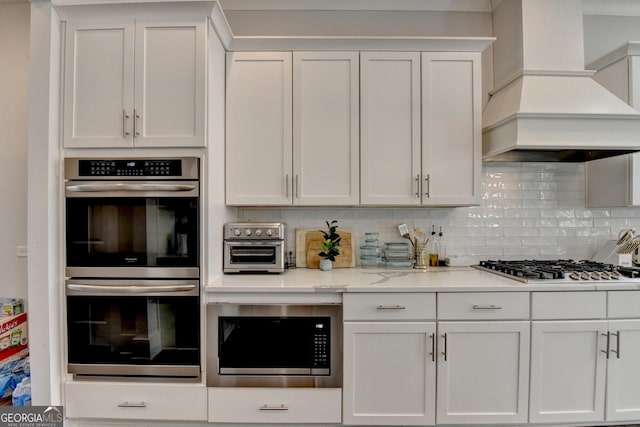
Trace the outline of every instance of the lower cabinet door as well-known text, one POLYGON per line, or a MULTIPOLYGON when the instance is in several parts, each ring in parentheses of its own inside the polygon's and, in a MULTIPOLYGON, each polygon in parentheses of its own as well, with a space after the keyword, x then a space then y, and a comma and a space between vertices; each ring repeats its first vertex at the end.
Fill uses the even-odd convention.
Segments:
POLYGON ((596 422, 604 420, 605 397, 605 382, 607 354, 607 321, 532 321, 530 423, 572 422, 596 422))
POLYGON ((134 419, 141 420, 192 421, 206 421, 207 407, 207 388, 201 384, 190 384, 168 383, 157 384, 88 382, 65 383, 65 416, 72 418, 134 419))
POLYGON ((640 392, 638 388, 640 384, 640 320, 618 320, 609 322, 610 344, 610 350, 608 363, 606 409, 606 420, 611 421, 630 421, 640 419, 640 392))
POLYGON ((530 325, 528 321, 494 322, 438 322, 438 353, 437 424, 475 424, 526 423, 527 419, 529 375, 529 351, 530 325))
POLYGON ((343 424, 352 425, 434 425, 435 418, 435 322, 344 322, 344 372, 343 395, 343 424))
POLYGON ((241 387, 235 388, 213 387, 208 389, 208 396, 209 410, 208 421, 216 423, 326 423, 335 424, 341 422, 341 389, 337 388, 257 388, 241 387))

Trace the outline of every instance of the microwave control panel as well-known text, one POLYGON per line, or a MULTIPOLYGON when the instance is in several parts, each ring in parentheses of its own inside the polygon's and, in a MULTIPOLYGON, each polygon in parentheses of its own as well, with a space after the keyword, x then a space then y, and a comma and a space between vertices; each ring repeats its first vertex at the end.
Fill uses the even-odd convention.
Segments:
POLYGON ((313 368, 330 368, 330 319, 319 319, 313 324, 314 332, 312 336, 313 342, 313 368))

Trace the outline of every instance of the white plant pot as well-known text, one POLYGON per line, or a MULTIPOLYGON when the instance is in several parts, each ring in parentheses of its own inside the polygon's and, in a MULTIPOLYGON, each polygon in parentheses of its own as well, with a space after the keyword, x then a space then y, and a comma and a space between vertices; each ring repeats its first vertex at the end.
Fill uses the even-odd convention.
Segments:
POLYGON ((319 266, 320 270, 327 271, 333 270, 332 269, 332 261, 328 259, 324 258, 320 260, 319 266))

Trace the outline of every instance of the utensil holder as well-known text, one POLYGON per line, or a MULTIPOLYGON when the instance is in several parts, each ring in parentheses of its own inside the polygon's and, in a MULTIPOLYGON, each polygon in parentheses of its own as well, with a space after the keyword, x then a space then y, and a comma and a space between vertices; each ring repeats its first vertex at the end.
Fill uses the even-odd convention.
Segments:
POLYGON ((414 268, 419 269, 426 269, 428 266, 428 250, 427 245, 417 244, 414 248, 414 257, 415 261, 414 268))

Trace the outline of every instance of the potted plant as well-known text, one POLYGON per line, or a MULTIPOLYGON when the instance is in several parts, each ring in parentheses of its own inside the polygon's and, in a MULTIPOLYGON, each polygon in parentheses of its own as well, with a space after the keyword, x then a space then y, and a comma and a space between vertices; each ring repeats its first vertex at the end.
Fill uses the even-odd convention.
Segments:
POLYGON ((340 247, 341 236, 335 231, 338 227, 336 219, 330 222, 326 221, 328 231, 319 230, 323 235, 324 241, 322 246, 322 250, 318 255, 322 258, 319 266, 321 270, 327 271, 332 269, 332 262, 335 261, 335 257, 340 254, 339 245, 340 247))

